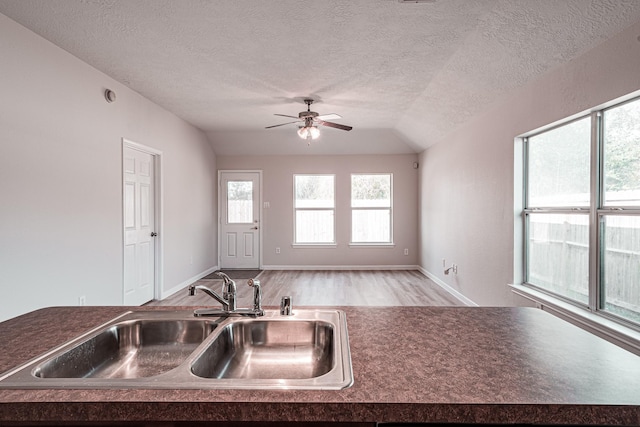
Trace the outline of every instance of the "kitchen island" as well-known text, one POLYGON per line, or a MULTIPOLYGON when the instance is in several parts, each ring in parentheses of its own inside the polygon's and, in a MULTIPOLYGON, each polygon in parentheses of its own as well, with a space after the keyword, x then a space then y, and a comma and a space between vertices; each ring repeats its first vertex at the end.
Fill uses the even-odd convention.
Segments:
MULTIPOLYGON (((347 317, 354 381, 351 387, 336 391, 315 390, 65 389, 4 389, 0 381, 0 425, 58 425, 66 423, 77 425, 176 425, 205 422, 212 425, 227 423, 258 425, 268 423, 355 423, 374 426, 376 422, 403 423, 514 424, 566 425, 640 425, 640 357, 613 345, 543 311, 531 308, 413 307, 342 307, 347 317)), ((5 372, 129 310, 177 310, 172 307, 53 307, 40 310, 0 323, 0 372, 5 372)))

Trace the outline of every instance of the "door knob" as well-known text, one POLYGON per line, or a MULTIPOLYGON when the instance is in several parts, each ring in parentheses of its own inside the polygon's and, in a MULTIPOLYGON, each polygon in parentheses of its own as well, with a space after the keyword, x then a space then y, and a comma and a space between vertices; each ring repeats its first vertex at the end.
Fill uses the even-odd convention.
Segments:
POLYGON ((259 228, 256 226, 251 228, 252 230, 256 230, 259 228))
POLYGON ((151 237, 156 237, 157 235, 157 233, 155 232, 151 232, 151 237))

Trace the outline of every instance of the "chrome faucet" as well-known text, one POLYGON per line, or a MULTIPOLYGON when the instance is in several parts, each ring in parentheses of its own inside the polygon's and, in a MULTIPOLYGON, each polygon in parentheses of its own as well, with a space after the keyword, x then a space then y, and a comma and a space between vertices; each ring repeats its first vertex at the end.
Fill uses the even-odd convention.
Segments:
POLYGON ((223 279, 222 294, 222 298, 228 302, 227 307, 228 311, 232 311, 236 310, 237 306, 236 301, 237 288, 235 282, 226 274, 220 271, 217 271, 214 273, 223 279))
POLYGON ((261 292, 260 281, 253 279, 248 279, 250 280, 246 283, 254 289, 253 302, 253 308, 238 309, 236 304, 237 288, 235 282, 226 274, 220 271, 213 272, 223 279, 222 292, 222 296, 205 286, 199 285, 190 285, 188 291, 190 296, 196 295, 197 290, 201 290, 217 301, 222 305, 222 309, 215 309, 211 308, 205 309, 198 309, 194 311, 194 316, 224 316, 237 315, 260 316, 264 315, 261 305, 261 292))
POLYGON ((217 301, 222 305, 222 310, 226 312, 236 310, 236 286, 234 281, 230 279, 227 275, 221 272, 215 272, 215 274, 223 278, 222 296, 205 286, 199 285, 193 285, 189 286, 189 295, 192 296, 196 295, 197 290, 201 290, 217 301))

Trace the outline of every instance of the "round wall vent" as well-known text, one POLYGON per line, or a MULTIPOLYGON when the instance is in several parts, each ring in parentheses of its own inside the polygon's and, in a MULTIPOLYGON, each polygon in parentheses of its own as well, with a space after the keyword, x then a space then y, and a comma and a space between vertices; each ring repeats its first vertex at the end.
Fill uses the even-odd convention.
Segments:
POLYGON ((116 93, 109 89, 106 89, 104 93, 105 99, 110 103, 114 102, 116 99, 116 93))

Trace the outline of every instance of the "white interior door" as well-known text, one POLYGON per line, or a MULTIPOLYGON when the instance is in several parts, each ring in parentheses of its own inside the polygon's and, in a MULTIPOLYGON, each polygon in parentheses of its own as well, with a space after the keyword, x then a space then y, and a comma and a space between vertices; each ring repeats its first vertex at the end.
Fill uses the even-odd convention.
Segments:
POLYGON ((260 172, 245 172, 221 171, 219 179, 220 185, 219 209, 220 221, 219 246, 220 250, 220 268, 231 268, 256 269, 260 267, 260 185, 260 172))
POLYGON ((123 150, 123 165, 124 175, 123 184, 124 228, 124 294, 123 301, 125 305, 140 305, 154 299, 155 269, 155 217, 154 184, 155 180, 153 155, 125 146, 123 150))

